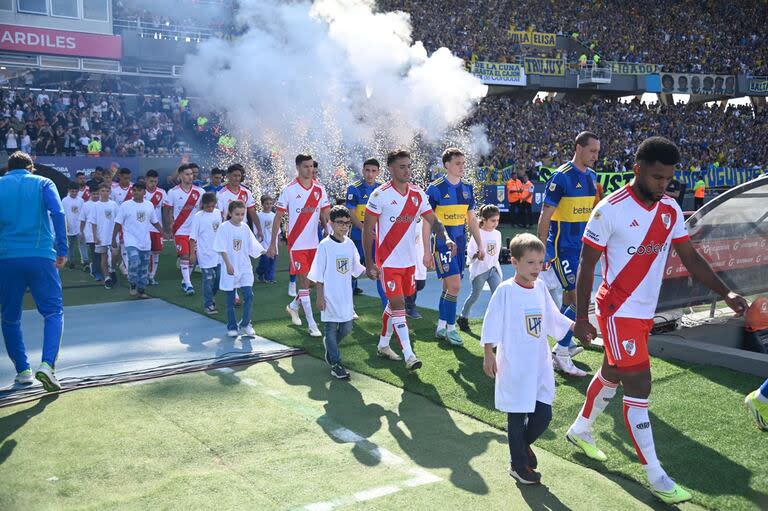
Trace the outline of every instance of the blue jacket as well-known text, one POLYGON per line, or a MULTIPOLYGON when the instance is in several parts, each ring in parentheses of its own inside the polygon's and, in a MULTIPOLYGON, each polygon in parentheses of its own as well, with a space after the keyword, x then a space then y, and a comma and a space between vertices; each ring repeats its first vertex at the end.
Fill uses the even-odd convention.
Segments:
POLYGON ((35 175, 24 169, 14 169, 7 172, 0 180, 0 259, 39 257, 55 260, 56 256, 67 256, 67 244, 65 218, 61 200, 54 184, 50 179, 35 175), (55 232, 55 239, 50 227, 52 221, 55 232))

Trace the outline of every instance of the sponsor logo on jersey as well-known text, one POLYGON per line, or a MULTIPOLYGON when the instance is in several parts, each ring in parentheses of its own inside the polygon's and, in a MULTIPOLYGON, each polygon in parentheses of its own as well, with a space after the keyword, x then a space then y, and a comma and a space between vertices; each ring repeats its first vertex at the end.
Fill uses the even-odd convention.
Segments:
POLYGON ((651 427, 651 425, 649 421, 645 421, 647 422, 643 422, 636 425, 636 429, 647 429, 651 427))
POLYGON ((539 337, 541 333, 542 323, 542 314, 525 314, 526 329, 528 334, 535 337, 539 337))
POLYGON ((349 258, 337 258, 336 261, 336 269, 338 273, 345 274, 349 271, 349 258))
POLYGON ((625 351, 629 356, 634 356, 634 355, 636 351, 636 343, 635 339, 625 339, 627 340, 623 340, 621 344, 625 351))
POLYGON ((595 233, 589 229, 586 229, 585 232, 586 237, 596 242, 599 242, 599 236, 595 233))
POLYGON ((397 200, 393 200, 391 203, 391 205, 397 205, 397 200))
POLYGON ((306 207, 304 208, 296 208, 295 212, 298 214, 305 213, 312 213, 316 211, 317 211, 318 208, 316 207, 314 208, 306 207))
POLYGON ((240 251, 242 248, 242 240, 240 239, 233 239, 233 250, 236 251, 240 251))
POLYGON ((627 252, 630 255, 656 255, 664 251, 667 247, 667 243, 662 244, 658 244, 652 241, 646 245, 634 246, 628 247, 627 252))
POLYGON ((629 227, 639 227, 640 225, 636 219, 632 219, 634 220, 630 223, 629 227))
POLYGON ((579 215, 590 214, 592 210, 592 207, 574 207, 572 208, 574 216, 575 215, 579 215))
POLYGON ((415 220, 415 216, 406 215, 402 215, 394 217, 396 216, 389 217, 389 221, 392 223, 411 223, 415 220))

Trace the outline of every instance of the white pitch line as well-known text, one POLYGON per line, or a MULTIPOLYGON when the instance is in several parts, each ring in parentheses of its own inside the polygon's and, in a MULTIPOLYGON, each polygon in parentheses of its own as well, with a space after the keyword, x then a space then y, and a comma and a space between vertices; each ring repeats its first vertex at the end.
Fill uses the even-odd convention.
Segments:
POLYGON ((410 465, 405 460, 386 449, 379 446, 351 430, 337 423, 323 412, 296 401, 273 388, 269 388, 250 378, 240 378, 232 368, 221 368, 214 370, 220 373, 226 374, 238 382, 256 389, 260 392, 286 404, 303 414, 322 421, 325 425, 329 434, 343 443, 353 443, 356 447, 384 465, 395 468, 412 477, 400 483, 382 486, 364 490, 329 501, 308 504, 294 509, 303 509, 309 511, 329 511, 357 503, 373 500, 407 489, 443 481, 440 477, 422 468, 410 465))

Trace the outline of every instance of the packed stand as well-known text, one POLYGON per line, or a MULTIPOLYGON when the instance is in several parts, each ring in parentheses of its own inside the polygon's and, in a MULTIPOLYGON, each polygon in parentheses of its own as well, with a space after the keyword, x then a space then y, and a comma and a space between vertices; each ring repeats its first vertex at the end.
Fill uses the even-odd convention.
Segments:
MULTIPOLYGON (((664 71, 768 75, 768 34, 764 26, 768 13, 768 3, 756 0, 741 2, 696 2, 692 0, 635 2, 624 0, 598 0, 586 3, 533 0, 469 0, 460 12, 449 2, 438 0, 423 1, 409 0, 378 0, 381 11, 401 10, 411 14, 414 40, 422 40, 429 52, 445 45, 463 58, 470 59, 474 53, 479 60, 512 61, 526 51, 537 51, 534 47, 523 48, 512 43, 507 34, 510 28, 555 33, 572 37, 598 54, 603 62, 612 60, 661 64, 664 71)), ((581 52, 581 48, 567 57, 575 62, 581 52)))
POLYGON ((621 171, 632 169, 632 156, 641 140, 656 134, 667 137, 679 144, 682 155, 682 169, 697 169, 716 162, 724 167, 762 168, 768 160, 768 111, 754 112, 749 106, 729 107, 726 111, 716 107, 711 108, 704 104, 650 105, 636 101, 625 103, 597 98, 581 105, 568 102, 540 101, 533 102, 506 96, 487 97, 480 105, 470 122, 484 124, 488 129, 488 136, 494 150, 481 164, 501 168, 511 164, 526 170, 543 165, 558 166, 571 158, 573 151, 573 139, 579 131, 588 130, 597 133, 601 140, 601 153, 597 166, 600 171, 621 171))
POLYGON ((189 151, 182 137, 184 123, 188 121, 183 98, 175 95, 153 96, 138 96, 129 99, 137 106, 129 107, 127 97, 119 94, 66 92, 20 89, 1 89, 0 94, 0 143, 9 154, 17 149, 36 155, 74 155, 158 156, 183 154, 189 151))

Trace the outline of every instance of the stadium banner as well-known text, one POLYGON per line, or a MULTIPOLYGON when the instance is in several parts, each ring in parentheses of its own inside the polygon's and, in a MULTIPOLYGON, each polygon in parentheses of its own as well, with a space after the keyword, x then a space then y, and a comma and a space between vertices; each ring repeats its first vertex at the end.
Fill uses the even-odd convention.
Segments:
POLYGON ((98 166, 104 169, 119 168, 125 167, 131 169, 134 177, 140 174, 140 158, 136 157, 98 157, 76 156, 72 157, 62 156, 37 156, 34 160, 36 164, 39 164, 51 167, 64 175, 71 180, 74 180, 77 172, 81 171, 85 172, 87 178, 94 170, 98 166))
POLYGON ((512 42, 522 45, 530 46, 551 47, 556 47, 556 34, 552 33, 546 33, 530 31, 510 31, 509 34, 512 42))
MULTIPOLYGON (((714 271, 719 272, 750 268, 763 265, 768 261, 768 241, 764 238, 746 239, 739 238, 735 239, 728 239, 708 240, 706 244, 699 241, 692 243, 699 253, 707 260, 714 271)), ((677 251, 673 248, 670 253, 664 275, 664 279, 686 277, 690 274, 679 257, 677 251)))
POLYGON ((480 61, 476 61, 472 63, 471 73, 482 80, 485 85, 492 85, 526 86, 526 76, 522 65, 518 64, 480 61))
MULTIPOLYGON (((701 174, 708 188, 734 187, 752 180, 763 174, 765 170, 757 168, 740 168, 718 167, 712 165, 705 169, 702 169, 701 174)), ((515 166, 510 166, 498 169, 490 167, 479 168, 476 174, 476 181, 484 186, 491 185, 504 185, 510 178, 515 166)), ((604 193, 612 193, 631 181, 634 172, 597 172, 598 183, 602 186, 604 193)), ((677 180, 686 185, 692 191, 699 173, 679 170, 674 172, 677 180)), ((547 182, 556 169, 542 166, 538 168, 540 182, 547 182)))
POLYGON ((661 73, 662 93, 694 94, 715 95, 735 95, 736 91, 736 76, 730 75, 694 74, 688 73, 661 73))
POLYGON ((613 74, 622 75, 647 75, 659 73, 659 66, 655 64, 637 63, 619 62, 610 62, 611 69, 613 74))
MULTIPOLYGON (((499 208, 500 212, 505 213, 509 212, 509 205, 507 198, 506 186, 503 184, 487 184, 483 186, 483 200, 482 204, 491 204, 495 205, 499 208)), ((543 200, 545 189, 545 183, 537 182, 534 185, 534 191, 532 203, 532 213, 539 213, 542 208, 543 200)))
POLYGON ((79 57, 91 57, 118 60, 122 58, 122 40, 120 36, 56 30, 42 28, 0 24, 0 50, 72 56, 79 57))
POLYGON ((524 61, 525 73, 529 75, 534 74, 552 76, 565 76, 565 63, 562 59, 546 58, 526 57, 524 61))
POLYGON ((768 95, 768 78, 763 78, 759 79, 753 78, 748 79, 748 93, 755 95, 768 95))

